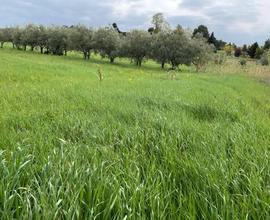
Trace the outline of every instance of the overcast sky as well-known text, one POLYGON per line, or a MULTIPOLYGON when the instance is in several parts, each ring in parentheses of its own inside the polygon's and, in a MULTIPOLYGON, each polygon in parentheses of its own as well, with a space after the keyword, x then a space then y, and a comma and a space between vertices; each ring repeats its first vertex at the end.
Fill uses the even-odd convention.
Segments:
POLYGON ((162 12, 170 23, 172 25, 180 24, 184 27, 193 29, 200 24, 204 24, 208 26, 209 30, 215 32, 216 37, 239 44, 250 43, 257 41, 261 43, 270 37, 270 0, 118 0, 114 1, 110 0, 0 0, 1 4, 0 11, 0 26, 15 25, 20 25, 28 23, 47 24, 63 24, 68 25, 81 23, 96 27, 103 26, 117 22, 119 27, 124 31, 134 28, 143 28, 147 29, 150 25, 152 15, 158 12, 162 12))

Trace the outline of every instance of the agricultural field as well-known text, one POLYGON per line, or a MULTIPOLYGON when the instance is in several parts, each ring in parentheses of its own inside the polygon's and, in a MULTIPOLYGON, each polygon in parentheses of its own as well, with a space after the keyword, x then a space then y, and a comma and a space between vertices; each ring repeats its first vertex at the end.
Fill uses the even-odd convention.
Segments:
POLYGON ((141 67, 137 67, 125 59, 117 59, 114 64, 97 56, 91 57, 90 61, 82 60, 78 53, 70 53, 66 58, 14 50, 5 48, 0 51, 0 219, 249 219, 270 219, 270 106, 269 67, 256 72, 261 76, 253 76, 248 64, 245 70, 235 61, 227 61, 235 64, 208 67, 205 72, 196 73, 194 69, 185 67, 173 77, 165 70, 161 70, 159 65, 149 61, 141 67))

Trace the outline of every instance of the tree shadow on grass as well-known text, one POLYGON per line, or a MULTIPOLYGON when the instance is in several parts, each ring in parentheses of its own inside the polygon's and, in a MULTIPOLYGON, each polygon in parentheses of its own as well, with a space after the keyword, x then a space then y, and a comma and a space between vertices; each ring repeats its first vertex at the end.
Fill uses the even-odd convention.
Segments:
POLYGON ((154 100, 150 98, 144 97, 137 100, 139 108, 140 107, 145 107, 150 109, 154 111, 156 110, 165 111, 163 112, 170 111, 184 111, 190 116, 197 120, 202 121, 206 121, 210 122, 219 119, 228 120, 232 122, 236 122, 239 121, 238 115, 235 114, 227 111, 220 111, 215 108, 210 106, 206 104, 195 105, 183 104, 182 103, 157 100, 154 100))
POLYGON ((150 65, 146 63, 145 63, 140 67, 137 66, 133 63, 128 60, 120 59, 115 60, 115 62, 111 64, 109 60, 105 58, 95 57, 94 56, 89 59, 91 60, 85 60, 82 58, 78 56, 67 56, 63 58, 65 59, 75 61, 88 63, 91 64, 103 65, 115 67, 120 67, 125 69, 136 70, 149 71, 160 72, 164 72, 168 71, 166 69, 162 69, 157 65, 150 65))
POLYGON ((203 104, 204 105, 198 105, 194 106, 190 105, 181 105, 182 110, 183 109, 195 119, 199 120, 200 121, 209 121, 209 122, 213 121, 217 119, 223 119, 228 120, 232 122, 237 122, 239 119, 237 115, 226 111, 219 111, 216 109, 207 105, 203 104))

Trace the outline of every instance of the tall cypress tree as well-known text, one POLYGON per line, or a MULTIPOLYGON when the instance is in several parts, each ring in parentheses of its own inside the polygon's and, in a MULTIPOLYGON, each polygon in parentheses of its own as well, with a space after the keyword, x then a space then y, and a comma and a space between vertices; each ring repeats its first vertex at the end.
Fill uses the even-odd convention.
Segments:
POLYGON ((216 45, 214 46, 216 47, 217 40, 214 35, 214 33, 213 31, 208 40, 209 45, 210 44, 216 45))
POLYGON ((256 42, 249 47, 247 53, 248 51, 248 55, 252 58, 255 58, 256 52, 256 51, 259 46, 257 42, 256 42))

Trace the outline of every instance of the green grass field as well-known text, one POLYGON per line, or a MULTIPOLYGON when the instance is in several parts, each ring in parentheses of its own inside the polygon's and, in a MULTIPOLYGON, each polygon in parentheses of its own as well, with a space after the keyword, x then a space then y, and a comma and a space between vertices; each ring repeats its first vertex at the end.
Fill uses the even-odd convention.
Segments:
POLYGON ((114 64, 96 57, 89 61, 83 61, 80 55, 72 54, 66 57, 55 57, 5 48, 0 51, 0 219, 175 219, 270 219, 270 87, 240 73, 236 74, 195 73, 188 69, 177 74, 176 80, 168 79, 167 72, 160 70, 158 65, 148 61, 142 68, 137 68, 124 59, 114 64), (102 70, 105 79, 100 83, 97 73, 99 66, 102 70))

